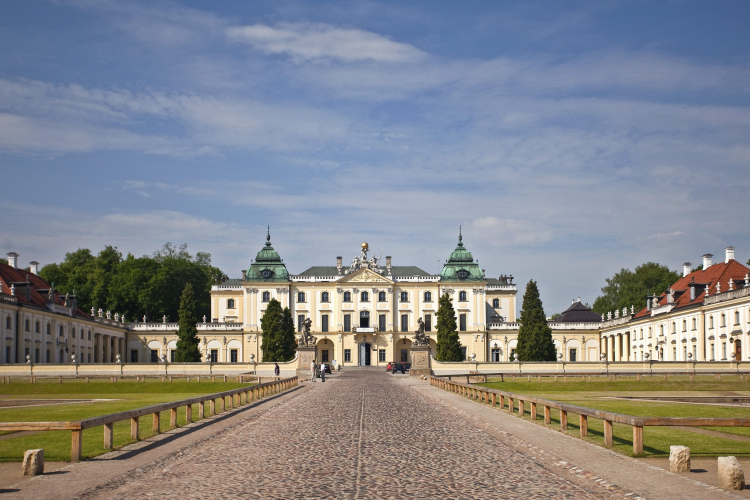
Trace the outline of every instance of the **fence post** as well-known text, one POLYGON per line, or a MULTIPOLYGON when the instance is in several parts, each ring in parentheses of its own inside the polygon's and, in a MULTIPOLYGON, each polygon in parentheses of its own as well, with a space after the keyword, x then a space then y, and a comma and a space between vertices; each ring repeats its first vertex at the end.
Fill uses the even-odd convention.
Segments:
POLYGON ((186 424, 188 424, 192 423, 192 406, 193 405, 189 404, 187 405, 186 406, 186 424))
POLYGON ((114 423, 108 423, 103 425, 104 433, 104 449, 113 449, 113 429, 114 423))
POLYGON ((505 407, 505 397, 502 395, 500 395, 499 398, 500 398, 499 403, 500 409, 504 409, 505 407))
POLYGON ((548 406, 544 406, 544 423, 548 426, 551 422, 551 414, 550 407, 548 406))
POLYGON ((643 426, 633 426, 633 455, 639 455, 643 453, 643 426))
POLYGON ((582 438, 587 437, 588 433, 588 427, 587 416, 585 415, 579 415, 579 419, 580 435, 582 438))
POLYGON ((494 407, 496 406, 496 394, 494 393, 492 393, 491 398, 491 406, 494 407))
POLYGON ((220 397, 218 400, 219 404, 219 410, 223 412, 225 409, 225 399, 224 397, 220 397))
POLYGON ((537 405, 535 402, 531 402, 530 404, 531 410, 530 409, 531 420, 535 421, 536 419, 537 421, 537 405))
POLYGON ((175 407, 170 409, 170 427, 175 428, 177 427, 177 407, 175 407))
POLYGON ((613 447, 613 432, 612 421, 604 420, 604 432, 605 446, 609 447, 613 447))
POLYGON ((560 412, 560 417, 561 431, 566 431, 567 429, 567 411, 561 409, 560 412))
POLYGON ((209 416, 213 416, 215 413, 216 408, 215 405, 215 400, 213 399, 212 398, 209 402, 209 416))
POLYGON ((525 410, 524 409, 524 401, 520 399, 519 398, 518 405, 518 415, 521 417, 525 416, 524 415, 525 410))
POLYGON ((82 448, 82 430, 72 430, 71 457, 71 462, 77 462, 81 460, 82 448))
POLYGON ((514 402, 513 398, 509 397, 508 398, 508 412, 512 414, 514 410, 514 402))
POLYGON ((198 403, 199 407, 199 411, 198 412, 201 419, 205 417, 205 401, 202 401, 198 403))
POLYGON ((152 430, 154 434, 159 434, 160 432, 160 412, 155 412, 154 414, 153 412, 152 430))
POLYGON ((139 417, 134 417, 132 418, 131 419, 131 439, 136 441, 138 440, 139 428, 139 417))

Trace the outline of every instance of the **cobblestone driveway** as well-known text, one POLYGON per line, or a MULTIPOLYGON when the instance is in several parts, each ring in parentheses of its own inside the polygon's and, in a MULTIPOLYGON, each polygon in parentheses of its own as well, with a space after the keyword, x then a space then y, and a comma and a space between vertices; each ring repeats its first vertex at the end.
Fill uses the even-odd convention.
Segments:
POLYGON ((252 419, 165 459, 159 460, 89 492, 88 497, 129 499, 147 497, 264 498, 552 498, 609 498, 615 494, 591 483, 586 484, 562 477, 529 453, 512 447, 467 422, 449 409, 409 387, 410 382, 381 372, 367 371, 343 372, 252 419))

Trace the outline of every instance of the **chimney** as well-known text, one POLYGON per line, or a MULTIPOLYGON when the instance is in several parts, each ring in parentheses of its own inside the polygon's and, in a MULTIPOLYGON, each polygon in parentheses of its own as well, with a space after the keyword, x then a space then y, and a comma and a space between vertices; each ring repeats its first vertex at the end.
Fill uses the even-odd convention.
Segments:
POLYGON ((572 299, 572 304, 575 304, 576 303, 575 299, 572 299))
POLYGON ((342 256, 338 256, 336 257, 337 263, 337 270, 339 275, 341 275, 342 271, 342 256))
POLYGON ((578 297, 576 301, 576 302, 580 303, 581 301, 580 297, 578 297))
POLYGON ((689 262, 685 262, 683 265, 683 277, 686 276, 692 272, 692 268, 690 267, 693 265, 689 262))
POLYGON ((386 266, 388 274, 389 275, 391 275, 391 270, 392 266, 391 261, 392 263, 392 257, 390 256, 386 256, 386 266))
POLYGON ((695 300, 696 296, 695 278, 694 277, 689 285, 690 289, 690 300, 693 301, 695 300))
POLYGON ((15 269, 17 269, 18 257, 19 255, 15 252, 9 252, 8 254, 7 252, 8 261, 8 265, 14 268, 15 269))
POLYGON ((35 275, 38 275, 39 265, 40 264, 36 261, 31 261, 30 264, 30 272, 35 275))
POLYGON ((729 263, 730 260, 734 260, 735 258, 734 246, 727 246, 725 250, 725 263, 729 263))
POLYGON ((652 297, 648 296, 650 297, 647 297, 647 311, 651 311, 652 307, 652 297))
POLYGON ((703 262, 703 270, 705 270, 711 266, 712 264, 712 259, 713 255, 711 254, 705 254, 702 256, 703 262))
POLYGON ((246 276, 247 270, 244 269, 240 272, 242 272, 242 280, 244 281, 246 280, 246 276))

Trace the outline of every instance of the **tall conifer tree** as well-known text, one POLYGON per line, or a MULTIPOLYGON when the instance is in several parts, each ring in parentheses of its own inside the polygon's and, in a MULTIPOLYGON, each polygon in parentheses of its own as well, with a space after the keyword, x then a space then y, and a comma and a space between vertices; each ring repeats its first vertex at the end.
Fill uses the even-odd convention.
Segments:
POLYGON ((295 327, 293 318, 289 308, 283 308, 279 342, 278 343, 278 353, 279 359, 274 361, 286 362, 294 359, 297 342, 295 334, 295 327))
POLYGON ((263 316, 261 319, 262 343, 261 347, 263 352, 262 362, 275 362, 279 361, 280 353, 279 354, 280 346, 279 341, 282 336, 282 328, 283 314, 280 302, 275 299, 271 299, 268 304, 263 316))
POLYGON ((527 285, 523 300, 523 308, 521 312, 521 325, 518 336, 517 352, 520 361, 555 361, 555 349, 552 339, 552 332, 547 323, 537 285, 533 279, 527 285))
POLYGON ((457 326, 455 313, 450 296, 447 293, 439 298, 439 306, 437 314, 437 355, 436 357, 438 361, 463 361, 464 358, 457 330, 457 326))
POLYGON ((201 362, 201 355, 198 347, 199 341, 196 323, 197 323, 195 311, 195 299, 192 286, 189 282, 184 288, 181 297, 179 311, 179 325, 177 346, 175 354, 175 361, 180 362, 201 362))

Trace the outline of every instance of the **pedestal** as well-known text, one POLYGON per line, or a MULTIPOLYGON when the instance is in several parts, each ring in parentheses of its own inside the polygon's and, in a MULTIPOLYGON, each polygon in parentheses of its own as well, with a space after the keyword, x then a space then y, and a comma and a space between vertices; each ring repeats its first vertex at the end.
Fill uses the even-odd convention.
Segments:
POLYGON ((316 358, 316 346, 309 346, 301 347, 297 346, 297 357, 298 361, 297 370, 297 375, 300 381, 306 380, 310 380, 311 376, 310 365, 312 361, 316 358))
POLYGON ((410 376, 431 376, 430 359, 430 346, 416 346, 412 345, 410 352, 411 358, 410 376))

